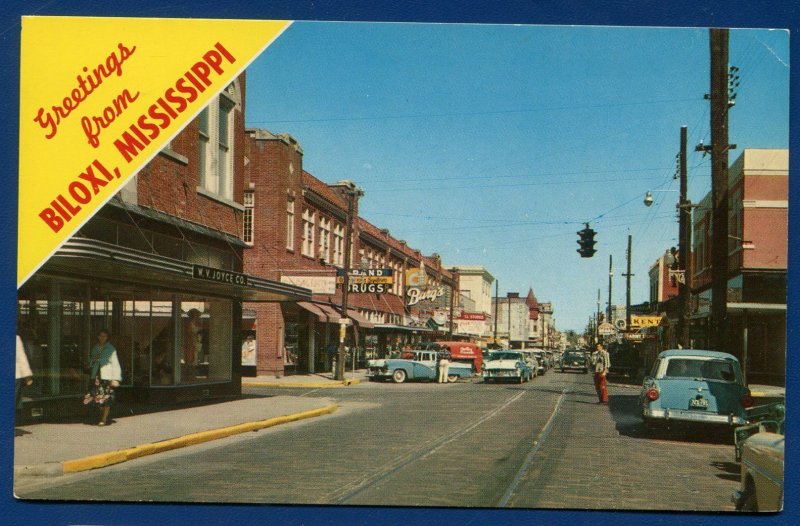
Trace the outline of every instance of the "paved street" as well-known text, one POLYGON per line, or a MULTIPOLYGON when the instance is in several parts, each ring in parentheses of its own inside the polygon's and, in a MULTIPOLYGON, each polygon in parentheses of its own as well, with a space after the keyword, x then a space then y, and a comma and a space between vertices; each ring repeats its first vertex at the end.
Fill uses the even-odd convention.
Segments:
POLYGON ((451 385, 366 383, 336 390, 247 388, 251 395, 288 395, 331 398, 342 407, 334 414, 140 459, 91 472, 17 482, 18 497, 40 499, 120 500, 422 506, 684 510, 732 511, 729 499, 737 484, 738 465, 733 463, 733 447, 720 437, 694 436, 646 437, 635 414, 636 387, 612 384, 610 406, 597 405, 590 375, 552 372, 524 385, 469 383, 451 385))

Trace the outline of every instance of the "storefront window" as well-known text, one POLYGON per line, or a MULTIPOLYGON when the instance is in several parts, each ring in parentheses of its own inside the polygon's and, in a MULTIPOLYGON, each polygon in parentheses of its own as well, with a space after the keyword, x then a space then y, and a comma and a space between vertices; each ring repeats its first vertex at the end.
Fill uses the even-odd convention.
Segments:
POLYGON ((34 376, 34 384, 25 390, 25 396, 33 398, 84 394, 87 382, 88 353, 100 328, 110 330, 110 340, 117 350, 122 372, 122 384, 129 386, 162 386, 208 382, 230 381, 232 374, 232 301, 224 299, 190 298, 171 293, 128 288, 93 287, 65 279, 41 277, 32 279, 18 292, 18 333, 22 338, 34 376))
POLYGON ((284 341, 284 365, 296 367, 299 360, 299 323, 295 322, 286 322, 284 341))
POLYGON ((180 384, 227 380, 231 379, 232 306, 230 300, 197 300, 180 302, 180 384))

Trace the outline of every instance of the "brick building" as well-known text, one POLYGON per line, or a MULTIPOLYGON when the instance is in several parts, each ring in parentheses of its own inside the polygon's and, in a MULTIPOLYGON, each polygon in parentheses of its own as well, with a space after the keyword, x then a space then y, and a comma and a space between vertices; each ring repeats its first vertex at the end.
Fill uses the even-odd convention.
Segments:
POLYGON ((243 274, 243 192, 245 159, 244 106, 245 77, 243 73, 216 98, 18 290, 18 324, 37 382, 27 392, 26 413, 45 418, 78 409, 87 384, 88 353, 100 328, 109 329, 124 372, 119 398, 144 402, 176 401, 240 393, 241 326, 241 300, 272 302, 309 299, 308 290, 243 274))
MULTIPOLYGON (((781 385, 785 381, 786 325, 786 286, 788 227, 788 149, 746 149, 730 167, 728 185, 729 202, 728 279, 727 308, 728 318, 727 351, 737 356, 743 362, 748 381, 781 385)), ((693 269, 693 315, 692 337, 695 347, 706 347, 711 340, 708 331, 711 300, 711 197, 709 193, 702 201, 694 216, 693 269)))
POLYGON ((345 265, 345 239, 352 182, 326 184, 303 169, 303 151, 298 141, 288 134, 274 134, 266 130, 254 129, 247 132, 244 196, 244 240, 247 246, 244 252, 244 268, 246 273, 307 288, 312 292, 311 301, 246 305, 242 329, 253 332, 257 346, 257 357, 251 374, 274 375, 331 370, 335 348, 338 344, 342 294, 336 278, 346 269, 390 270, 393 281, 382 291, 354 280, 348 298, 348 317, 353 323, 347 334, 347 347, 357 350, 356 359, 360 362, 370 356, 381 356, 405 343, 441 335, 440 325, 430 321, 441 306, 442 288, 450 289, 457 286, 455 274, 443 267, 438 257, 428 257, 358 216, 358 196, 353 196, 353 224, 351 260, 345 265))

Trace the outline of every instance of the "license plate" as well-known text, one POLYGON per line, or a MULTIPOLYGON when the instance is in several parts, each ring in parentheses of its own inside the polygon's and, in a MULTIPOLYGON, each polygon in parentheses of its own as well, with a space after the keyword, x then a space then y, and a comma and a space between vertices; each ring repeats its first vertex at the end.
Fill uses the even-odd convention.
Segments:
POLYGON ((690 408, 704 409, 708 408, 708 399, 704 399, 700 398, 702 399, 692 399, 690 402, 690 408))

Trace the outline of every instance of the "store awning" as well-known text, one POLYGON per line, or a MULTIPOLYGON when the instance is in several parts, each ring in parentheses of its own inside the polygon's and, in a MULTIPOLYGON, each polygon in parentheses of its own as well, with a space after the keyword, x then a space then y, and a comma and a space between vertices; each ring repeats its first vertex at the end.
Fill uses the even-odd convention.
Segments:
POLYGON ((338 320, 342 317, 339 311, 334 308, 333 306, 320 304, 316 304, 317 307, 321 309, 326 316, 328 323, 338 323, 338 320))
POLYGON ((67 241, 42 268, 43 272, 65 275, 72 275, 151 288, 235 298, 251 302, 309 301, 312 297, 309 289, 221 269, 203 267, 187 262, 86 238, 74 238, 67 241), (197 269, 218 272, 222 280, 216 281, 210 273, 203 279, 197 269))
POLYGON ((431 333, 435 331, 429 329, 421 327, 415 327, 399 325, 391 324, 375 324, 373 329, 377 331, 396 332, 421 333, 431 333))
POLYGON ((297 302, 298 306, 316 316, 320 322, 324 323, 328 323, 328 316, 318 306, 313 303, 309 302, 297 302))
POLYGON ((348 316, 354 320, 358 324, 360 328, 365 329, 371 329, 375 327, 375 325, 363 316, 357 311, 353 309, 348 309, 348 316))

